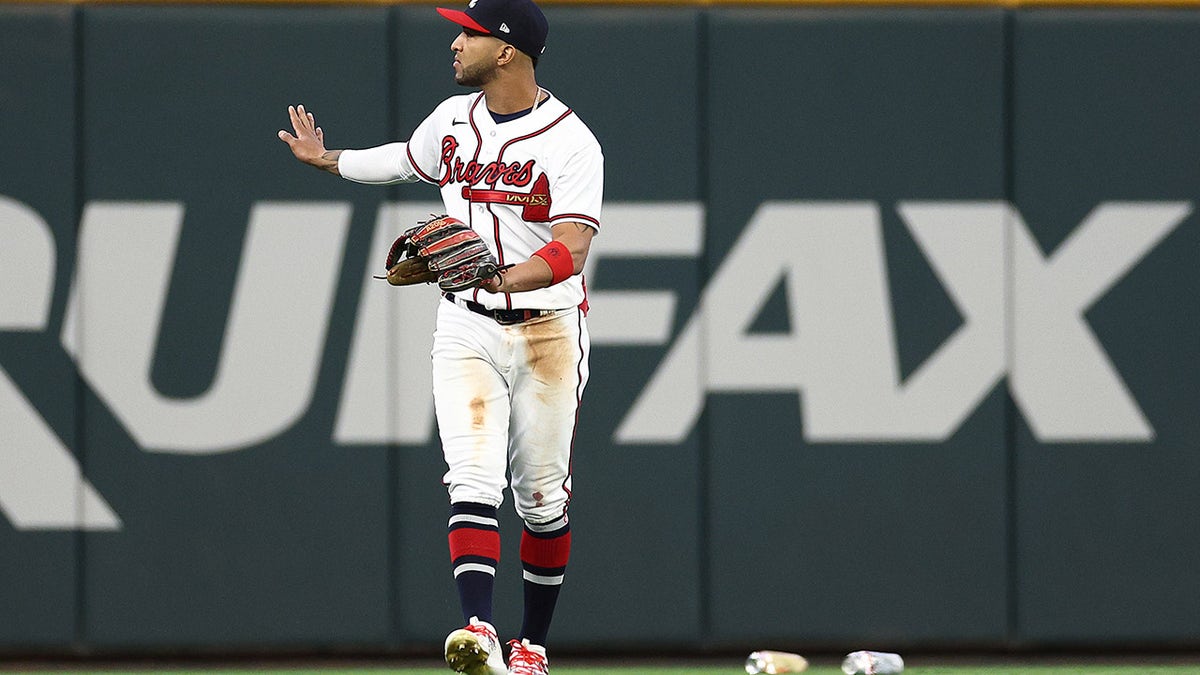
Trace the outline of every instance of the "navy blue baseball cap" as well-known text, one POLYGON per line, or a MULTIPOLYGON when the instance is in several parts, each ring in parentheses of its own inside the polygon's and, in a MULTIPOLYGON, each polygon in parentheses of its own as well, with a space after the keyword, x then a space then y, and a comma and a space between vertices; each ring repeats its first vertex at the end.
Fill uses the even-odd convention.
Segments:
POLYGON ((543 13, 532 0, 471 0, 465 11, 438 7, 437 11, 445 18, 459 25, 497 38, 512 45, 519 50, 532 57, 539 57, 544 49, 548 32, 548 23, 543 13))

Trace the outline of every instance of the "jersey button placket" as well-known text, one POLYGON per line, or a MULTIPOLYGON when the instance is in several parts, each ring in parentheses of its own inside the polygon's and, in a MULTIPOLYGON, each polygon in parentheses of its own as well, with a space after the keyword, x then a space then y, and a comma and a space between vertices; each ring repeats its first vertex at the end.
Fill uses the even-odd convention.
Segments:
MULTIPOLYGON (((481 139, 478 146, 478 151, 476 154, 477 160, 481 164, 486 164, 485 157, 490 157, 494 152, 492 143, 486 140, 481 139)), ((487 206, 482 203, 476 203, 475 208, 480 215, 487 213, 487 206)), ((490 137, 494 137, 496 132, 493 128, 488 134, 490 137)))

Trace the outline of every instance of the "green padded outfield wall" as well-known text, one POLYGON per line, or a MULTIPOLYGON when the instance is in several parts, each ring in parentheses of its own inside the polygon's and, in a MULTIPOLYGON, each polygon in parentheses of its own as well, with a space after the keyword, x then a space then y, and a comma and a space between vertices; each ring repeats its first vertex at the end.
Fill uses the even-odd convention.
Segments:
MULTIPOLYGON (((1111 232, 1131 249, 1153 245, 1139 262, 1084 308, 1083 318, 1143 415, 1144 432, 1140 440, 1124 444, 1043 442, 1021 417, 1013 431, 1014 487, 1019 527, 1016 616, 1021 641, 1097 643, 1112 641, 1194 644, 1200 627, 1189 607, 1200 601, 1200 584, 1194 573, 1200 539, 1200 506, 1195 485, 1200 475, 1200 357, 1200 275, 1200 236, 1195 213, 1200 135, 1191 123, 1200 100, 1200 12, 1019 12, 1014 23, 1013 195, 1042 249, 1061 252, 1076 244, 1074 230, 1105 199, 1158 203, 1163 213, 1131 215, 1144 237, 1111 232)), ((1115 262, 1092 256, 1098 265, 1112 271, 1115 262)))
POLYGON ((182 647, 287 648, 385 644, 391 634, 389 453, 386 448, 344 448, 329 443, 353 322, 336 318, 353 316, 362 268, 347 252, 366 250, 374 223, 374 202, 316 174, 279 163, 282 144, 274 137, 292 101, 331 111, 324 123, 377 136, 387 134, 388 111, 376 100, 388 86, 385 9, 242 9, 198 6, 159 8, 96 7, 82 13, 82 168, 86 201, 79 235, 108 253, 81 260, 75 278, 78 295, 79 346, 86 392, 81 401, 89 475, 125 522, 120 532, 89 534, 85 542, 82 639, 97 648, 182 647))
POLYGON ((80 539, 76 527, 83 521, 80 506, 86 488, 80 479, 79 460, 83 444, 78 434, 77 391, 74 367, 57 340, 74 253, 78 190, 76 119, 78 63, 74 53, 77 15, 70 7, 0 6, 0 114, 0 125, 13 130, 9 143, 13 163, 0 174, 0 422, 0 504, 4 512, 0 526, 0 649, 23 648, 66 649, 75 641, 81 606, 77 601, 80 566, 80 539))
MULTIPOLYGON (((605 225, 587 265, 594 361, 573 460, 575 547, 552 642, 579 650, 945 648, 1200 646, 1196 481, 1200 474, 1200 330, 1195 203, 1200 194, 1200 11, 1118 10, 555 7, 546 10, 553 29, 538 81, 573 106, 605 146, 605 225)), ((0 6, 0 116, 14 149, 0 188, 0 654, 312 651, 430 653, 459 618, 445 545, 446 507, 427 370, 436 292, 395 289, 370 280, 394 235, 439 206, 430 186, 358 186, 298 165, 275 136, 292 102, 314 111, 331 147, 364 147, 404 137, 438 101, 453 94, 449 26, 427 6, 61 6, 0 6)), ((497 619, 503 630, 519 624, 518 521, 506 505, 497 619)))
POLYGON ((708 279, 703 338, 713 395, 707 405, 710 629, 723 641, 752 642, 760 636, 852 644, 871 634, 876 640, 980 642, 1005 634, 1007 579, 1005 400, 1001 387, 986 393, 957 429, 922 428, 933 389, 954 389, 968 384, 933 367, 929 386, 913 378, 963 322, 905 227, 898 204, 919 200, 995 200, 1004 197, 1004 37, 1002 12, 901 11, 713 12, 709 26, 708 233, 704 260, 708 279), (883 420, 905 399, 917 399, 905 419, 883 420), (908 391, 893 390, 897 376, 912 385, 908 391), (890 305, 896 341, 886 335, 890 305), (758 44, 749 60, 745 45, 758 44))

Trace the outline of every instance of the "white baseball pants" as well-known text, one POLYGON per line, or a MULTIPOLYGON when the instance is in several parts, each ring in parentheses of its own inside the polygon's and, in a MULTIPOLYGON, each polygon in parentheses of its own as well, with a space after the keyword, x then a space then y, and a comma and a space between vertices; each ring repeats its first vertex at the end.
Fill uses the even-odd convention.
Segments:
POLYGON ((500 506, 509 471, 517 513, 528 524, 546 523, 565 515, 571 489, 571 457, 581 397, 589 375, 588 364, 590 341, 583 312, 574 308, 516 325, 505 325, 444 300, 439 305, 432 357, 435 410, 448 471, 445 476, 451 503, 471 502, 500 506))

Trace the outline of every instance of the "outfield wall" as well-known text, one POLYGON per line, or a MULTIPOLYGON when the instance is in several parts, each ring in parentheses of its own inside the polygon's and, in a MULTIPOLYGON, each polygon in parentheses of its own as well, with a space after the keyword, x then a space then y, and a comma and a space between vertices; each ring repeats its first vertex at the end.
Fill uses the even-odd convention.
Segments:
MULTIPOLYGON (((573 557, 552 642, 571 649, 881 648, 1200 647, 1200 499, 1200 274, 1195 204, 1200 195, 1200 11, 1181 9, 555 7, 539 81, 576 108, 606 149, 606 214, 587 269, 594 353, 574 458, 573 557)), ((196 651, 428 651, 458 619, 444 539, 446 509, 427 372, 435 292, 391 289, 371 280, 393 235, 439 206, 429 186, 362 187, 299 166, 275 136, 292 102, 314 111, 332 147, 362 147, 404 137, 440 99, 454 94, 448 46, 455 32, 427 6, 80 6, 0 5, 0 120, 9 148, 0 190, 0 654, 196 651)), ((497 622, 509 632, 519 624, 518 523, 506 505, 497 622)))

